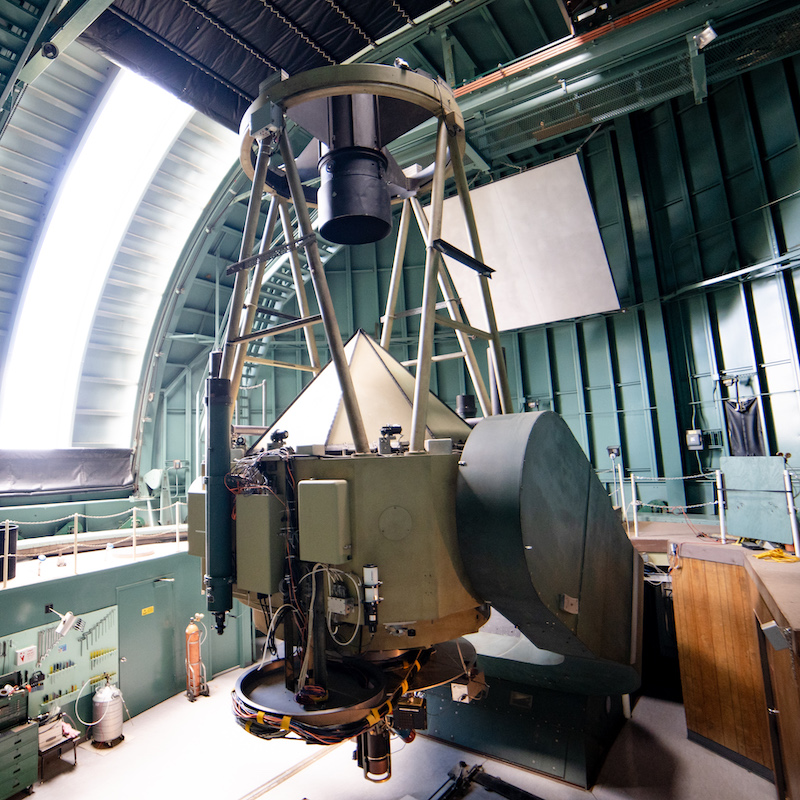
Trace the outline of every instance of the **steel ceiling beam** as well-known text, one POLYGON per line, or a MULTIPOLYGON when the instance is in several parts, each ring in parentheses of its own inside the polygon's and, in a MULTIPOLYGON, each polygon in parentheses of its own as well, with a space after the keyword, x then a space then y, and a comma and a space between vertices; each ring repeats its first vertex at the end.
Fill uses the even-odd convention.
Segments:
POLYGON ((341 63, 372 62, 381 62, 394 57, 397 51, 427 36, 433 31, 453 23, 476 10, 490 4, 493 0, 462 0, 435 14, 431 17, 424 15, 415 21, 415 25, 403 29, 380 40, 377 47, 368 47, 341 63))
POLYGON ((503 52, 507 62, 515 59, 516 55, 502 31, 496 19, 489 7, 484 7, 480 9, 481 17, 487 25, 493 36, 503 52))
MULTIPOLYGON (((41 36, 29 58, 20 70, 17 79, 27 84, 31 83, 47 69, 52 59, 42 55, 42 43, 48 42, 56 46, 58 52, 62 52, 70 44, 110 6, 113 0, 70 0, 45 26, 41 36)), ((58 1, 52 5, 58 6, 58 1)))
POLYGON ((42 9, 36 9, 39 13, 38 20, 35 16, 35 6, 31 5, 24 9, 20 8, 17 12, 33 17, 36 21, 33 29, 28 32, 26 36, 12 32, 12 30, 25 31, 21 19, 8 19, 8 29, 4 26, 0 27, 3 37, 0 42, 4 50, 15 55, 14 64, 0 93, 0 108, 4 106, 19 78, 20 72, 40 42, 40 38, 47 22, 58 4, 58 0, 50 0, 42 9))
MULTIPOLYGON (((691 91, 690 78, 687 72, 687 84, 640 86, 634 99, 622 97, 625 85, 644 83, 636 78, 648 71, 677 69, 679 76, 689 58, 686 36, 704 25, 711 15, 722 35, 709 49, 737 36, 736 18, 761 6, 766 12, 772 5, 764 1, 754 4, 749 0, 708 0, 677 4, 678 0, 661 0, 656 6, 659 13, 634 12, 634 21, 608 30, 600 37, 596 31, 581 37, 569 37, 537 51, 530 56, 456 89, 454 93, 464 114, 467 135, 486 161, 501 158, 511 152, 534 148, 539 143, 598 123, 591 111, 590 100, 599 102, 606 88, 619 93, 618 106, 603 111, 603 120, 691 91), (557 111, 561 115, 559 124, 544 123, 531 128, 537 114, 543 119, 557 111), (497 138, 503 130, 515 132, 515 139, 505 144, 497 138)), ((401 164, 422 160, 432 134, 432 125, 426 124, 395 141, 392 152, 401 164)), ((730 69, 737 69, 739 61, 735 59, 730 69)))

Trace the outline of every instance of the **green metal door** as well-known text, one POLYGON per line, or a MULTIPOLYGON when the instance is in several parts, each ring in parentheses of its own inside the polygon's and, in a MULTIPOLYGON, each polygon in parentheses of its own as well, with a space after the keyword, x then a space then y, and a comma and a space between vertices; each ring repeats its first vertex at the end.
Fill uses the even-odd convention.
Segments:
POLYGON ((202 653, 208 680, 232 668, 248 663, 251 656, 250 652, 252 636, 251 610, 235 599, 232 614, 228 617, 226 627, 221 637, 211 629, 205 640, 202 653))
POLYGON ((119 615, 120 686, 130 715, 135 715, 176 694, 182 686, 178 679, 182 672, 182 663, 179 656, 183 639, 183 627, 177 626, 172 576, 165 576, 157 579, 117 588, 117 600, 119 615))

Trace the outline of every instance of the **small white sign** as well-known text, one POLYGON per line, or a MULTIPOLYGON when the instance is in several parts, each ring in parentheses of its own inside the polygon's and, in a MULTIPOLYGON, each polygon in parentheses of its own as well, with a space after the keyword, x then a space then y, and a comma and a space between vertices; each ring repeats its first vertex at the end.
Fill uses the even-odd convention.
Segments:
POLYGON ((18 666, 35 662, 37 657, 37 647, 34 645, 20 649, 16 651, 16 665, 18 666))

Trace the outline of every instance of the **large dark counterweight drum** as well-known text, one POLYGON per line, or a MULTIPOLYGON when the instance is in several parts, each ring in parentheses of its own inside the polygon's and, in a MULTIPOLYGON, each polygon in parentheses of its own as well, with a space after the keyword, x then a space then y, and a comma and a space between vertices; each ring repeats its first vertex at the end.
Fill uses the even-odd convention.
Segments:
POLYGON ((459 545, 467 576, 478 593, 540 648, 566 655, 565 674, 571 659, 580 659, 573 666, 593 674, 582 689, 600 694, 620 694, 633 691, 639 686, 641 557, 633 549, 608 500, 608 496, 566 423, 556 414, 550 411, 491 417, 480 422, 471 433, 463 451, 459 469, 456 509, 459 545))

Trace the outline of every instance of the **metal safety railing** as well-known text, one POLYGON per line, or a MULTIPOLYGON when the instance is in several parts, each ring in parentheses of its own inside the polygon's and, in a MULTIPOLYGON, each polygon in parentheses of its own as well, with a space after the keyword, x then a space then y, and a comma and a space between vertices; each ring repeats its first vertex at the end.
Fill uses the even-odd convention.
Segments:
MULTIPOLYGON (((639 521, 638 510, 644 503, 637 498, 637 483, 650 482, 683 481, 702 478, 711 481, 711 473, 704 473, 688 476, 666 477, 639 476, 629 473, 630 491, 630 503, 625 497, 625 479, 621 464, 617 464, 614 476, 615 492, 619 492, 620 503, 625 523, 633 522, 633 538, 639 537, 639 521), (628 512, 630 508, 630 521, 628 512)), ((728 540, 726 513, 728 490, 725 485, 724 474, 721 470, 714 470, 713 479, 717 497, 710 502, 673 506, 663 506, 663 511, 682 512, 707 507, 717 507, 721 543, 726 544, 728 540)), ((795 553, 800 553, 800 535, 790 469, 784 469, 783 474, 784 487, 782 491, 786 498, 786 507, 789 518, 793 544, 795 553)), ((780 491, 751 489, 754 493, 760 491, 780 491)))
MULTIPOLYGON (((95 532, 79 532, 79 520, 100 520, 131 516, 131 534, 125 535, 119 528, 114 533, 123 537, 121 541, 132 540, 132 560, 137 560, 137 548, 142 538, 149 538, 155 535, 163 536, 165 529, 173 526, 142 526, 150 532, 145 534, 138 523, 137 511, 142 510, 134 503, 129 509, 106 515, 93 515, 77 512, 53 519, 30 521, 7 519, 0 523, 0 530, 4 532, 2 552, 3 559, 2 574, 2 587, 6 589, 9 579, 10 559, 18 559, 19 540, 12 548, 12 530, 20 526, 51 525, 72 520, 72 533, 65 536, 71 540, 74 565, 74 574, 78 574, 78 559, 79 543, 84 542, 102 533, 106 539, 111 531, 95 532), (152 533, 152 527, 157 527, 158 531, 152 533)), ((185 528, 185 524, 181 523, 181 508, 187 504, 177 500, 170 505, 162 507, 161 512, 175 508, 175 518, 174 529, 176 546, 180 547, 181 533, 185 528)), ((40 545, 43 540, 52 542, 55 537, 33 537, 19 541, 35 542, 40 545)))

